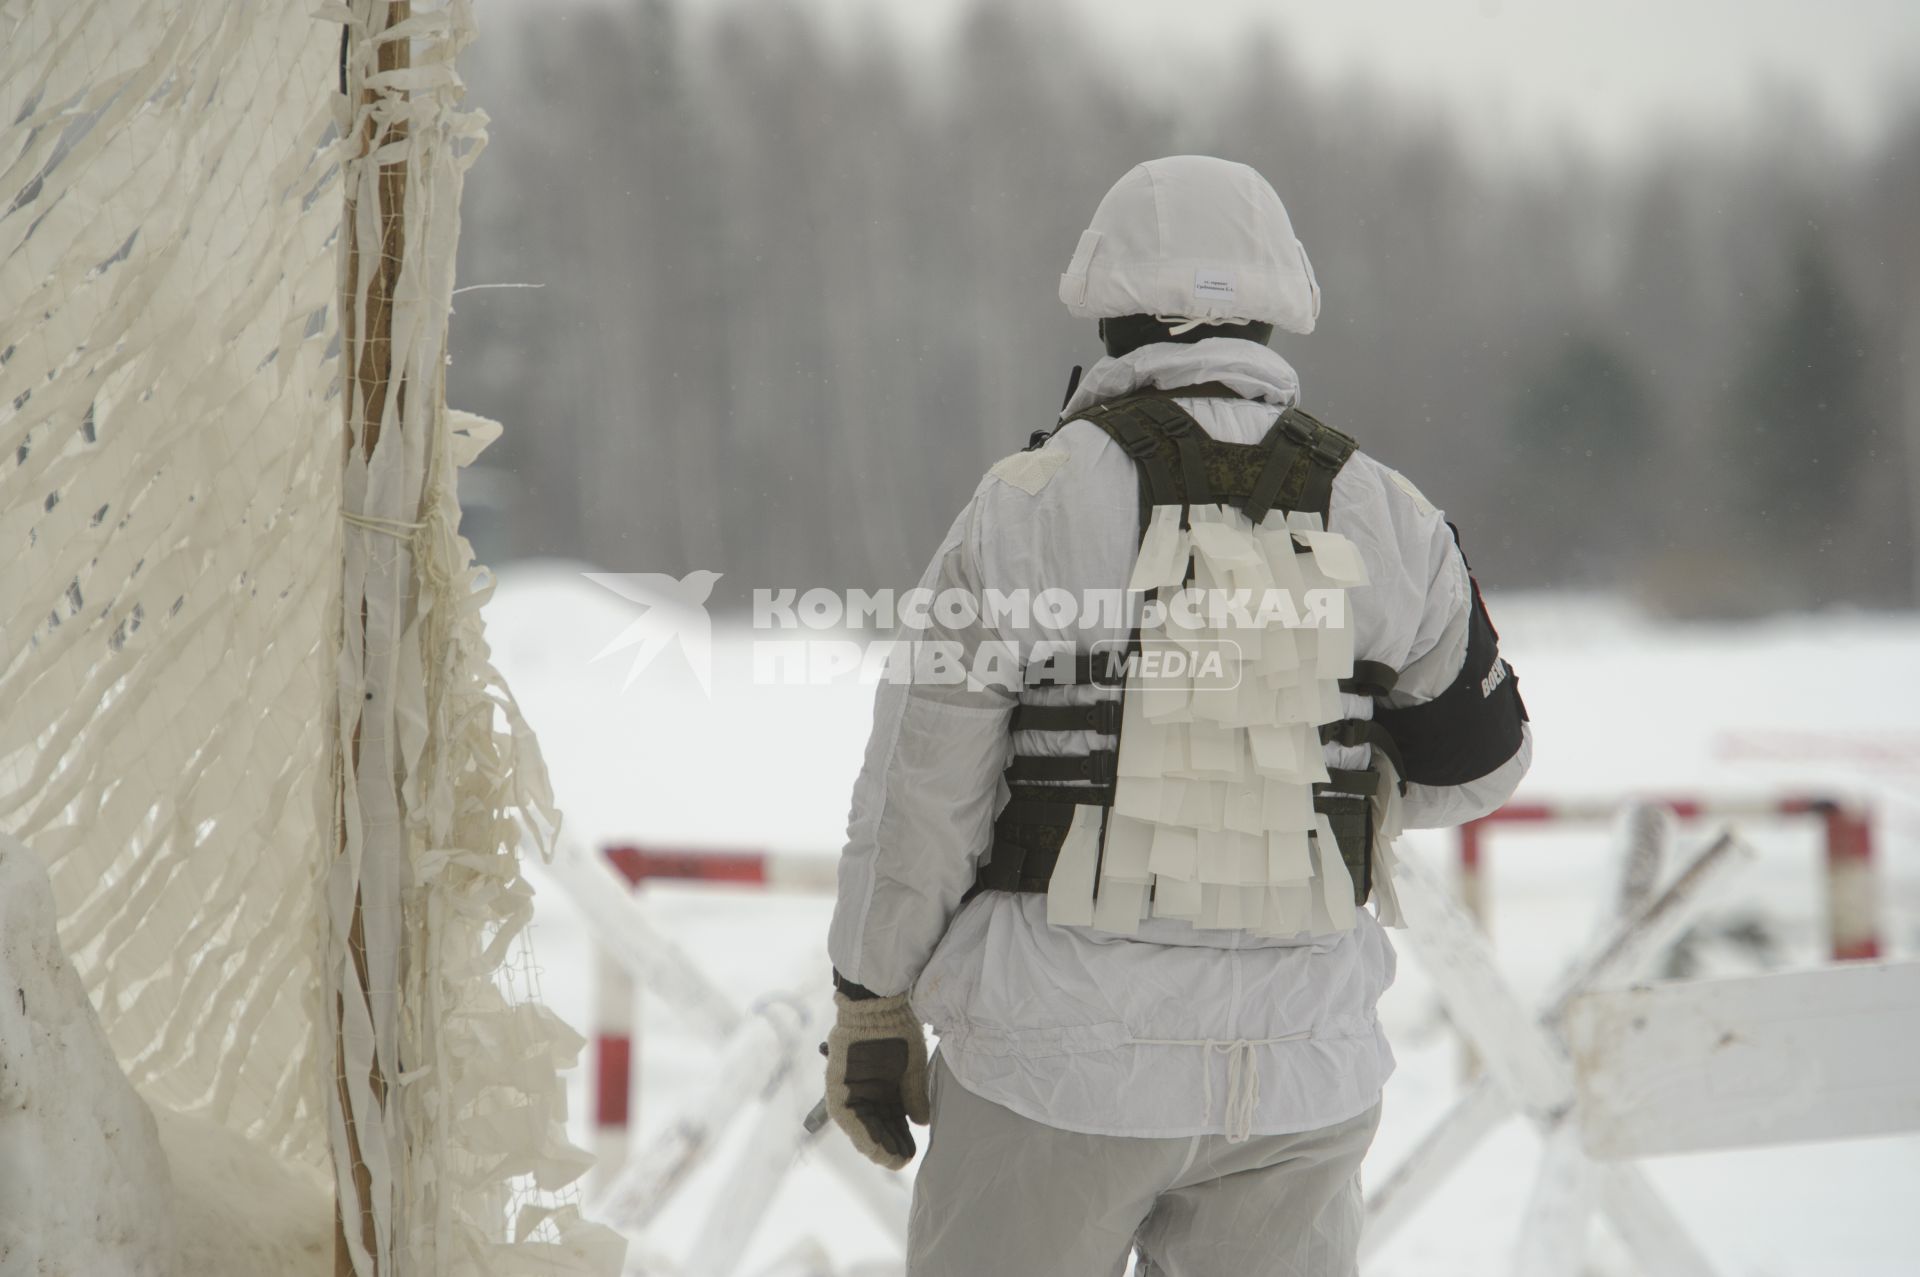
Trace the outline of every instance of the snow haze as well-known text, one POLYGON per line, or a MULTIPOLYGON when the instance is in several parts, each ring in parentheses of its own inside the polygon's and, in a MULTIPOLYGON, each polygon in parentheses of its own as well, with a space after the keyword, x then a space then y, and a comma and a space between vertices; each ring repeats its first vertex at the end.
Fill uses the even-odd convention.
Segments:
MULTIPOLYGON (((1920 8, 1901 0, 1858 0, 1838 6, 1813 0, 1636 0, 1600 5, 1561 0, 1359 0, 1337 5, 1228 0, 1172 5, 1157 0, 1071 0, 1063 31, 1111 45, 1134 77, 1150 85, 1161 78, 1169 52, 1181 62, 1186 93, 1204 85, 1208 60, 1237 57, 1251 36, 1265 30, 1307 76, 1322 82, 1358 80, 1393 96, 1425 100, 1454 115, 1487 150, 1571 140, 1611 152, 1629 152, 1677 127, 1700 135, 1748 130, 1767 99, 1802 99, 1851 139, 1872 139, 1920 76, 1920 8)), ((981 0, 920 0, 908 5, 865 0, 816 0, 811 6, 844 41, 864 41, 878 28, 895 31, 922 55, 938 60, 981 0)))

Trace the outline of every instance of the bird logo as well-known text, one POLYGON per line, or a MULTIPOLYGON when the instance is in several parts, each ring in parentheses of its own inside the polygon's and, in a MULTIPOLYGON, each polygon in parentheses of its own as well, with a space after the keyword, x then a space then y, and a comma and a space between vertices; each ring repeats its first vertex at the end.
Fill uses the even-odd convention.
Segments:
POLYGON ((680 579, 664 573, 582 573, 586 578, 645 610, 591 658, 596 662, 632 646, 636 648, 622 688, 623 693, 661 652, 677 642, 704 693, 711 697, 711 621, 705 605, 722 573, 696 569, 680 579))

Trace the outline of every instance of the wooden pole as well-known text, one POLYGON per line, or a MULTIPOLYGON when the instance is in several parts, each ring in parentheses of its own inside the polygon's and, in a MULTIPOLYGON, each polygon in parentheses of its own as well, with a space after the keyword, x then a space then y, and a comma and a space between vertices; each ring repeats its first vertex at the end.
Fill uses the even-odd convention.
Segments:
MULTIPOLYGON (((344 276, 340 313, 342 335, 344 446, 349 456, 355 447, 370 461, 380 437, 381 420, 391 393, 397 408, 404 410, 405 378, 397 378, 392 363, 393 308, 404 250, 406 161, 381 164, 377 182, 379 258, 370 278, 363 309, 357 296, 364 246, 359 241, 356 170, 378 145, 405 137, 406 120, 392 121, 383 137, 376 137, 377 124, 370 114, 354 142, 356 152, 348 161, 343 212, 344 276), (353 431, 357 407, 363 428, 357 440, 353 431)), ((347 1091, 344 1002, 333 1007, 336 1056, 343 1066, 336 1082, 360 1212, 357 1228, 362 1247, 373 1258, 371 1271, 359 1277, 381 1277, 376 1217, 371 1206, 372 1183, 347 1091)), ((364 25, 347 27, 349 78, 360 64, 351 42, 378 41, 375 66, 382 72, 410 67, 410 40, 380 39, 383 32, 410 16, 407 0, 361 4, 364 25)), ((363 890, 356 886, 349 940, 355 975, 355 995, 368 1001, 372 984, 365 939, 363 890)), ((343 1209, 336 1193, 334 1267, 337 1277, 355 1277, 343 1209)), ((377 1102, 385 1104, 387 1083, 376 1055, 367 1081, 377 1102)), ((348 78, 359 109, 373 104, 382 91, 404 96, 404 90, 367 90, 348 78)), ((357 768, 360 760, 360 729, 356 722, 347 768, 357 768)), ((347 621, 360 627, 364 652, 367 617, 363 598, 358 616, 347 621)), ((346 789, 343 782, 336 796, 345 830, 346 789)), ((399 900, 377 902, 398 916, 399 900)), ((397 987, 397 973, 381 973, 397 987)), ((336 854, 346 854, 344 838, 336 854)))

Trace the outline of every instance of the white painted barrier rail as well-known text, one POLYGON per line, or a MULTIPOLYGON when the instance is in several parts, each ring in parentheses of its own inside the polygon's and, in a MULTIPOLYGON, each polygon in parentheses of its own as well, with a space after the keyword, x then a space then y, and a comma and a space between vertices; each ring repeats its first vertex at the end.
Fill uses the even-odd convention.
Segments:
MULTIPOLYGON (((1633 1159, 1653 1154, 1920 1129, 1920 964, 1881 965, 1871 817, 1861 805, 1820 797, 1734 800, 1646 798, 1628 822, 1616 916, 1539 1009, 1520 1002, 1499 973, 1473 905, 1484 837, 1495 826, 1614 820, 1626 803, 1618 800, 1516 803, 1459 831, 1465 893, 1457 894, 1410 857, 1401 900, 1410 923, 1405 942, 1428 973, 1452 1021, 1484 1068, 1453 1108, 1370 1193, 1362 1256, 1375 1253, 1498 1123, 1517 1115, 1540 1129, 1543 1153, 1512 1263, 1515 1277, 1577 1277, 1583 1270, 1587 1229, 1595 1213, 1609 1218, 1642 1271, 1662 1277, 1712 1277, 1712 1266, 1633 1159), (1697 919, 1712 893, 1751 852, 1730 830, 1720 833, 1657 890, 1668 820, 1814 818, 1823 828, 1831 951, 1846 966, 1726 980, 1634 985, 1697 919)), ((625 845, 575 857, 563 875, 609 953, 595 1034, 595 1112, 613 1183, 601 1200, 612 1222, 643 1236, 744 1097, 759 1097, 766 1155, 729 1173, 752 1192, 709 1213, 699 1231, 703 1273, 733 1273, 752 1230, 754 1204, 768 1198, 798 1151, 806 1146, 904 1243, 906 1185, 830 1134, 810 1142, 796 1128, 819 1067, 808 1046, 824 1030, 824 1001, 771 1002, 745 1013, 717 993, 695 964, 652 928, 632 891, 655 881, 814 894, 833 891, 836 860, 824 855, 681 850, 625 845), (718 1052, 712 1083, 650 1148, 627 1148, 636 980, 686 1011, 718 1052)))

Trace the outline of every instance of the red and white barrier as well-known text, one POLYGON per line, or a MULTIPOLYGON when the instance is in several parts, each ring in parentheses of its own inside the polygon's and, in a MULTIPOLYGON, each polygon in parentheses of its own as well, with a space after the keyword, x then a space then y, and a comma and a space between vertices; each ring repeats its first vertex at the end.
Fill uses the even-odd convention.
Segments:
MULTIPOLYGON (((592 1029, 594 1144, 597 1187, 604 1190, 629 1161, 637 1079, 635 1046, 640 1010, 639 987, 626 963, 603 951, 595 963, 594 1021, 592 1029)), ((739 888, 810 894, 833 892, 837 865, 835 857, 805 854, 673 849, 616 844, 603 850, 602 859, 635 891, 652 882, 696 883, 721 888, 739 888)))
MULTIPOLYGON (((1824 879, 1830 955, 1838 962, 1879 958, 1882 948, 1872 820, 1868 810, 1860 804, 1822 797, 1791 796, 1771 799, 1701 799, 1681 797, 1648 797, 1636 801, 1665 808, 1680 820, 1756 818, 1779 819, 1816 818, 1821 822, 1825 841, 1824 879)), ((1471 913, 1485 924, 1486 906, 1483 872, 1486 838, 1495 825, 1605 823, 1615 818, 1622 806, 1620 799, 1595 799, 1514 803, 1458 828, 1461 897, 1471 913)))
POLYGON ((820 1060, 815 1048, 832 1017, 825 981, 803 981, 800 990, 764 994, 743 1007, 703 971, 696 960, 656 927, 637 885, 667 880, 735 888, 817 892, 833 889, 836 859, 782 854, 689 852, 623 847, 593 852, 564 840, 541 873, 567 894, 605 958, 596 963, 593 1100, 598 1161, 589 1204, 596 1216, 629 1236, 630 1262, 665 1277, 733 1277, 757 1224, 803 1146, 810 1164, 825 1169, 900 1248, 905 1244, 907 1189, 900 1176, 867 1161, 844 1139, 823 1138, 803 1122, 819 1092, 820 1060), (640 989, 661 1001, 712 1053, 713 1067, 693 1097, 643 1143, 630 1138, 636 1113, 637 1020, 640 989), (702 1166, 727 1155, 720 1173, 729 1190, 697 1206, 694 1249, 682 1262, 655 1250, 654 1226, 702 1166), (722 1139, 739 1115, 751 1111, 758 1126, 755 1137, 725 1153, 722 1139))
MULTIPOLYGON (((1670 1050, 1599 1052, 1588 1021, 1621 1014, 1633 997, 1664 999, 1646 1022, 1677 1041, 1694 1031, 1699 991, 1620 993, 1696 920, 1712 886, 1751 852, 1724 832, 1654 893, 1668 824, 1643 812, 1627 822, 1618 907, 1584 959, 1537 1011, 1517 999, 1500 976, 1485 936, 1458 898, 1411 862, 1401 899, 1410 923, 1407 942, 1429 972, 1452 1020, 1485 1066, 1459 1102, 1370 1196, 1365 1252, 1372 1253, 1429 1197, 1497 1123, 1516 1113, 1540 1129, 1544 1153, 1511 1270, 1519 1277, 1573 1277, 1581 1270, 1587 1222, 1596 1211, 1608 1216, 1645 1272, 1704 1274, 1712 1270, 1687 1230, 1634 1163, 1653 1129, 1691 1149, 1715 1142, 1768 1142, 1765 1111, 1703 1109, 1684 1133, 1635 1107, 1643 1058, 1665 1066, 1670 1050)), ((686 851, 626 846, 556 860, 556 869, 617 964, 605 964, 595 1029, 595 1112, 608 1172, 596 1203, 639 1245, 737 1112, 760 1102, 759 1134, 725 1173, 735 1190, 704 1216, 689 1273, 735 1272, 753 1225, 803 1145, 903 1244, 907 1196, 899 1178, 865 1162, 844 1139, 807 1140, 797 1124, 820 1067, 812 1048, 830 1016, 822 989, 734 1007, 686 955, 653 929, 633 888, 662 880, 732 889, 832 892, 837 864, 832 857, 776 853, 686 851), (645 1147, 628 1149, 636 980, 686 1015, 715 1051, 711 1083, 645 1147)), ((1749 1010, 1752 1034, 1787 1044, 1763 1062, 1771 1077, 1809 1032, 1796 1008, 1838 999, 1858 1008, 1839 1047, 1864 1057, 1835 1069, 1798 1131, 1799 1138, 1837 1138, 1857 1132, 1860 1097, 1883 1080, 1859 1044, 1879 1029, 1887 979, 1905 999, 1920 975, 1911 969, 1870 986, 1879 967, 1857 963, 1811 979, 1773 975, 1713 987, 1749 1010), (1776 1006, 1773 992, 1799 992, 1798 1000, 1776 1006)), ((1872 824, 1863 807, 1821 798, 1755 800, 1641 799, 1680 818, 1818 818, 1824 834, 1828 913, 1835 958, 1876 957, 1879 947, 1872 824)), ((1512 804, 1459 832, 1469 900, 1478 898, 1486 837, 1494 825, 1612 821, 1621 801, 1512 804)), ((1920 1094, 1902 1073, 1887 1092, 1920 1122, 1920 1094)), ((1663 1104, 1700 1107, 1692 1093, 1677 1090, 1663 1104)))
POLYGON ((636 889, 652 881, 696 882, 716 886, 735 886, 796 893, 831 893, 836 886, 837 857, 802 853, 684 850, 621 845, 605 849, 606 860, 636 889))

